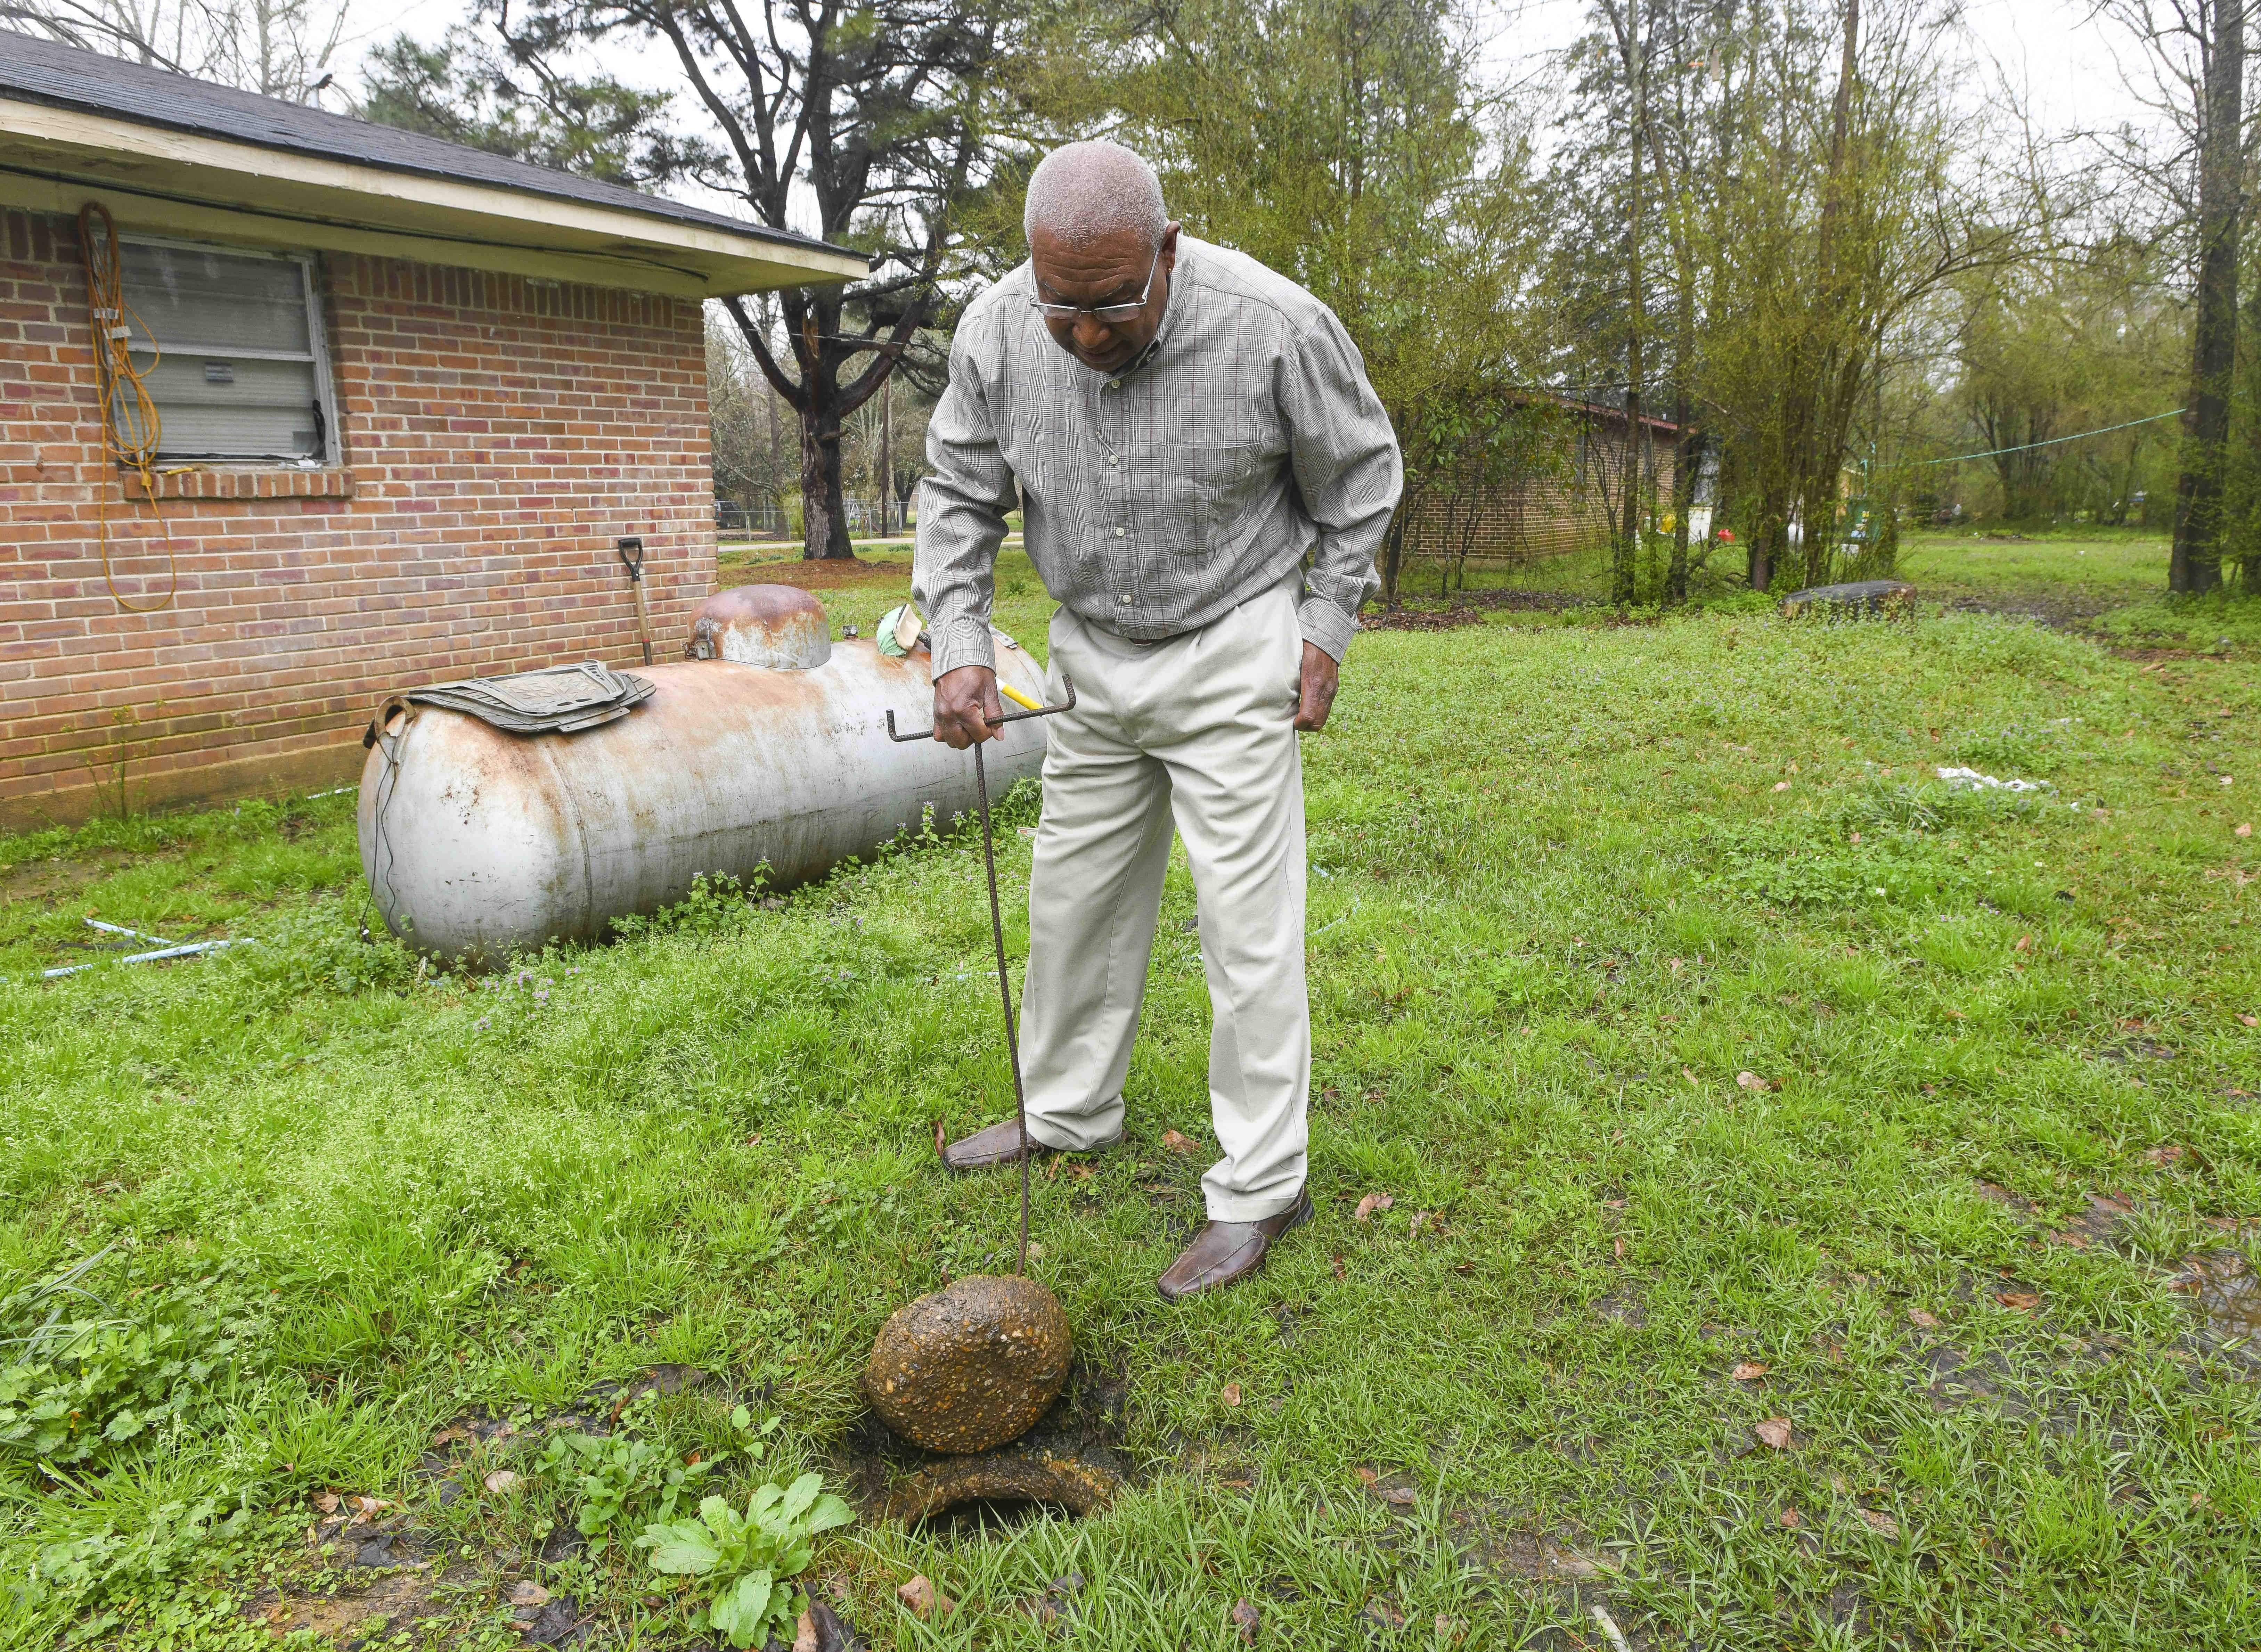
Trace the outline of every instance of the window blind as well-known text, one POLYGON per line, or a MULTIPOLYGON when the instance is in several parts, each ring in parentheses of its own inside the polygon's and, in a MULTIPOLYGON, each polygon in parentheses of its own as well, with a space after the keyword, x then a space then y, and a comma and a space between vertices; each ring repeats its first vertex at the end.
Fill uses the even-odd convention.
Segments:
POLYGON ((265 257, 158 243, 128 242, 120 245, 124 298, 141 325, 133 330, 138 346, 144 328, 157 345, 154 367, 139 348, 134 356, 161 419, 160 459, 327 459, 331 413, 323 404, 325 381, 318 358, 319 339, 308 263, 297 258, 265 257))

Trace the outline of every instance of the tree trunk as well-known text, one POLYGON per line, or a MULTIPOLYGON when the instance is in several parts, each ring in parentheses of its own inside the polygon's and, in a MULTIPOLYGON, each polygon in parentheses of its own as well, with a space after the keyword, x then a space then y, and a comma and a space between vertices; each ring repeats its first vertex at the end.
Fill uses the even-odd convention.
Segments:
POLYGON ((1646 137, 1646 54, 1641 45, 1639 0, 1628 0, 1626 49, 1634 104, 1629 145, 1629 193, 1627 236, 1628 313, 1628 382, 1625 394, 1626 464, 1622 538, 1613 558, 1611 601, 1619 607, 1630 607, 1636 596, 1635 578, 1641 530, 1640 510, 1640 479, 1647 445, 1642 419, 1643 334, 1643 298, 1641 284, 1642 148, 1646 137))
POLYGON ((2244 15, 2246 0, 2214 0, 2214 32, 2207 68, 2200 154, 2199 253, 2192 368, 2170 568, 2170 590, 2181 593, 2201 593, 2218 587, 2221 578, 2223 476, 2237 327, 2236 303, 2244 15))
POLYGON ((838 422, 805 414, 801 422, 803 441, 801 484, 804 509, 804 559, 853 559, 853 549, 848 530, 842 473, 838 422))

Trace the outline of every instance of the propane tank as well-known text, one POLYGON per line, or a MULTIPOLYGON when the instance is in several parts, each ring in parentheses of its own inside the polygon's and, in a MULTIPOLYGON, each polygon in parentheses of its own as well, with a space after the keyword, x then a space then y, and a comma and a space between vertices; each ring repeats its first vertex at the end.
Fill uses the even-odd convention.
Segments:
MULTIPOLYGON (((618 917, 650 914, 685 899, 701 873, 783 888, 819 878, 847 858, 868 853, 932 814, 941 826, 978 807, 971 758, 937 742, 892 743, 884 716, 907 732, 931 722, 931 656, 923 645, 889 658, 867 639, 833 643, 816 598, 793 586, 747 586, 716 594, 694 618, 688 660, 637 669, 655 692, 624 717, 575 734, 516 735, 447 707, 390 701, 364 768, 358 815, 360 849, 372 898, 389 930, 424 952, 487 966, 549 942, 600 941, 618 917)), ((994 802, 1017 779, 1039 773, 1045 738, 1040 721, 1008 723, 984 750, 994 802)), ((1046 693, 1043 668, 999 632, 999 679, 1036 700, 1046 693)))

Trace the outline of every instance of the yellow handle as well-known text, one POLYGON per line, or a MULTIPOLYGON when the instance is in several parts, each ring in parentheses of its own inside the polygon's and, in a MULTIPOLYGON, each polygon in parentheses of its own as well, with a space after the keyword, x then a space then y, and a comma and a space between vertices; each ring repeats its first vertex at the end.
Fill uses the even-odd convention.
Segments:
POLYGON ((1033 710, 1043 709, 1038 701, 1030 699, 1000 679, 997 685, 1001 693, 1025 709, 1033 710))

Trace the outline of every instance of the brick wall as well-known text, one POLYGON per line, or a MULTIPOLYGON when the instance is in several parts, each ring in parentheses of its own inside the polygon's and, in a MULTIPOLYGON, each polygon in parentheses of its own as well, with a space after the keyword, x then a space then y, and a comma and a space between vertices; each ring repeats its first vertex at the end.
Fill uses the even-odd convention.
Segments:
POLYGON ((155 507, 104 463, 75 220, 11 211, 0 215, 0 830, 77 820, 117 803, 119 760, 133 808, 180 807, 284 787, 342 784, 360 772, 360 731, 382 696, 405 686, 592 657, 621 667, 641 661, 632 596, 614 549, 619 535, 643 536, 653 631, 661 658, 677 650, 715 576, 701 308, 695 302, 364 257, 326 255, 318 268, 341 423, 341 469, 330 472, 224 469, 162 479, 155 507), (127 605, 147 607, 166 593, 169 531, 178 590, 161 612, 126 613, 104 578, 97 511, 106 513, 114 583, 127 605))
MULTIPOLYGON (((1409 558, 1430 563, 1458 557, 1465 542, 1470 564, 1510 564, 1589 549, 1607 539, 1611 509, 1621 509, 1626 470, 1637 445, 1627 440, 1625 420, 1605 412, 1564 426, 1566 479, 1544 478, 1511 489, 1493 489, 1470 495, 1441 482, 1415 501, 1404 542, 1409 558)), ((1675 435, 1671 429, 1648 426, 1645 470, 1653 479, 1655 521, 1668 520, 1672 506, 1676 460, 1675 435)))

